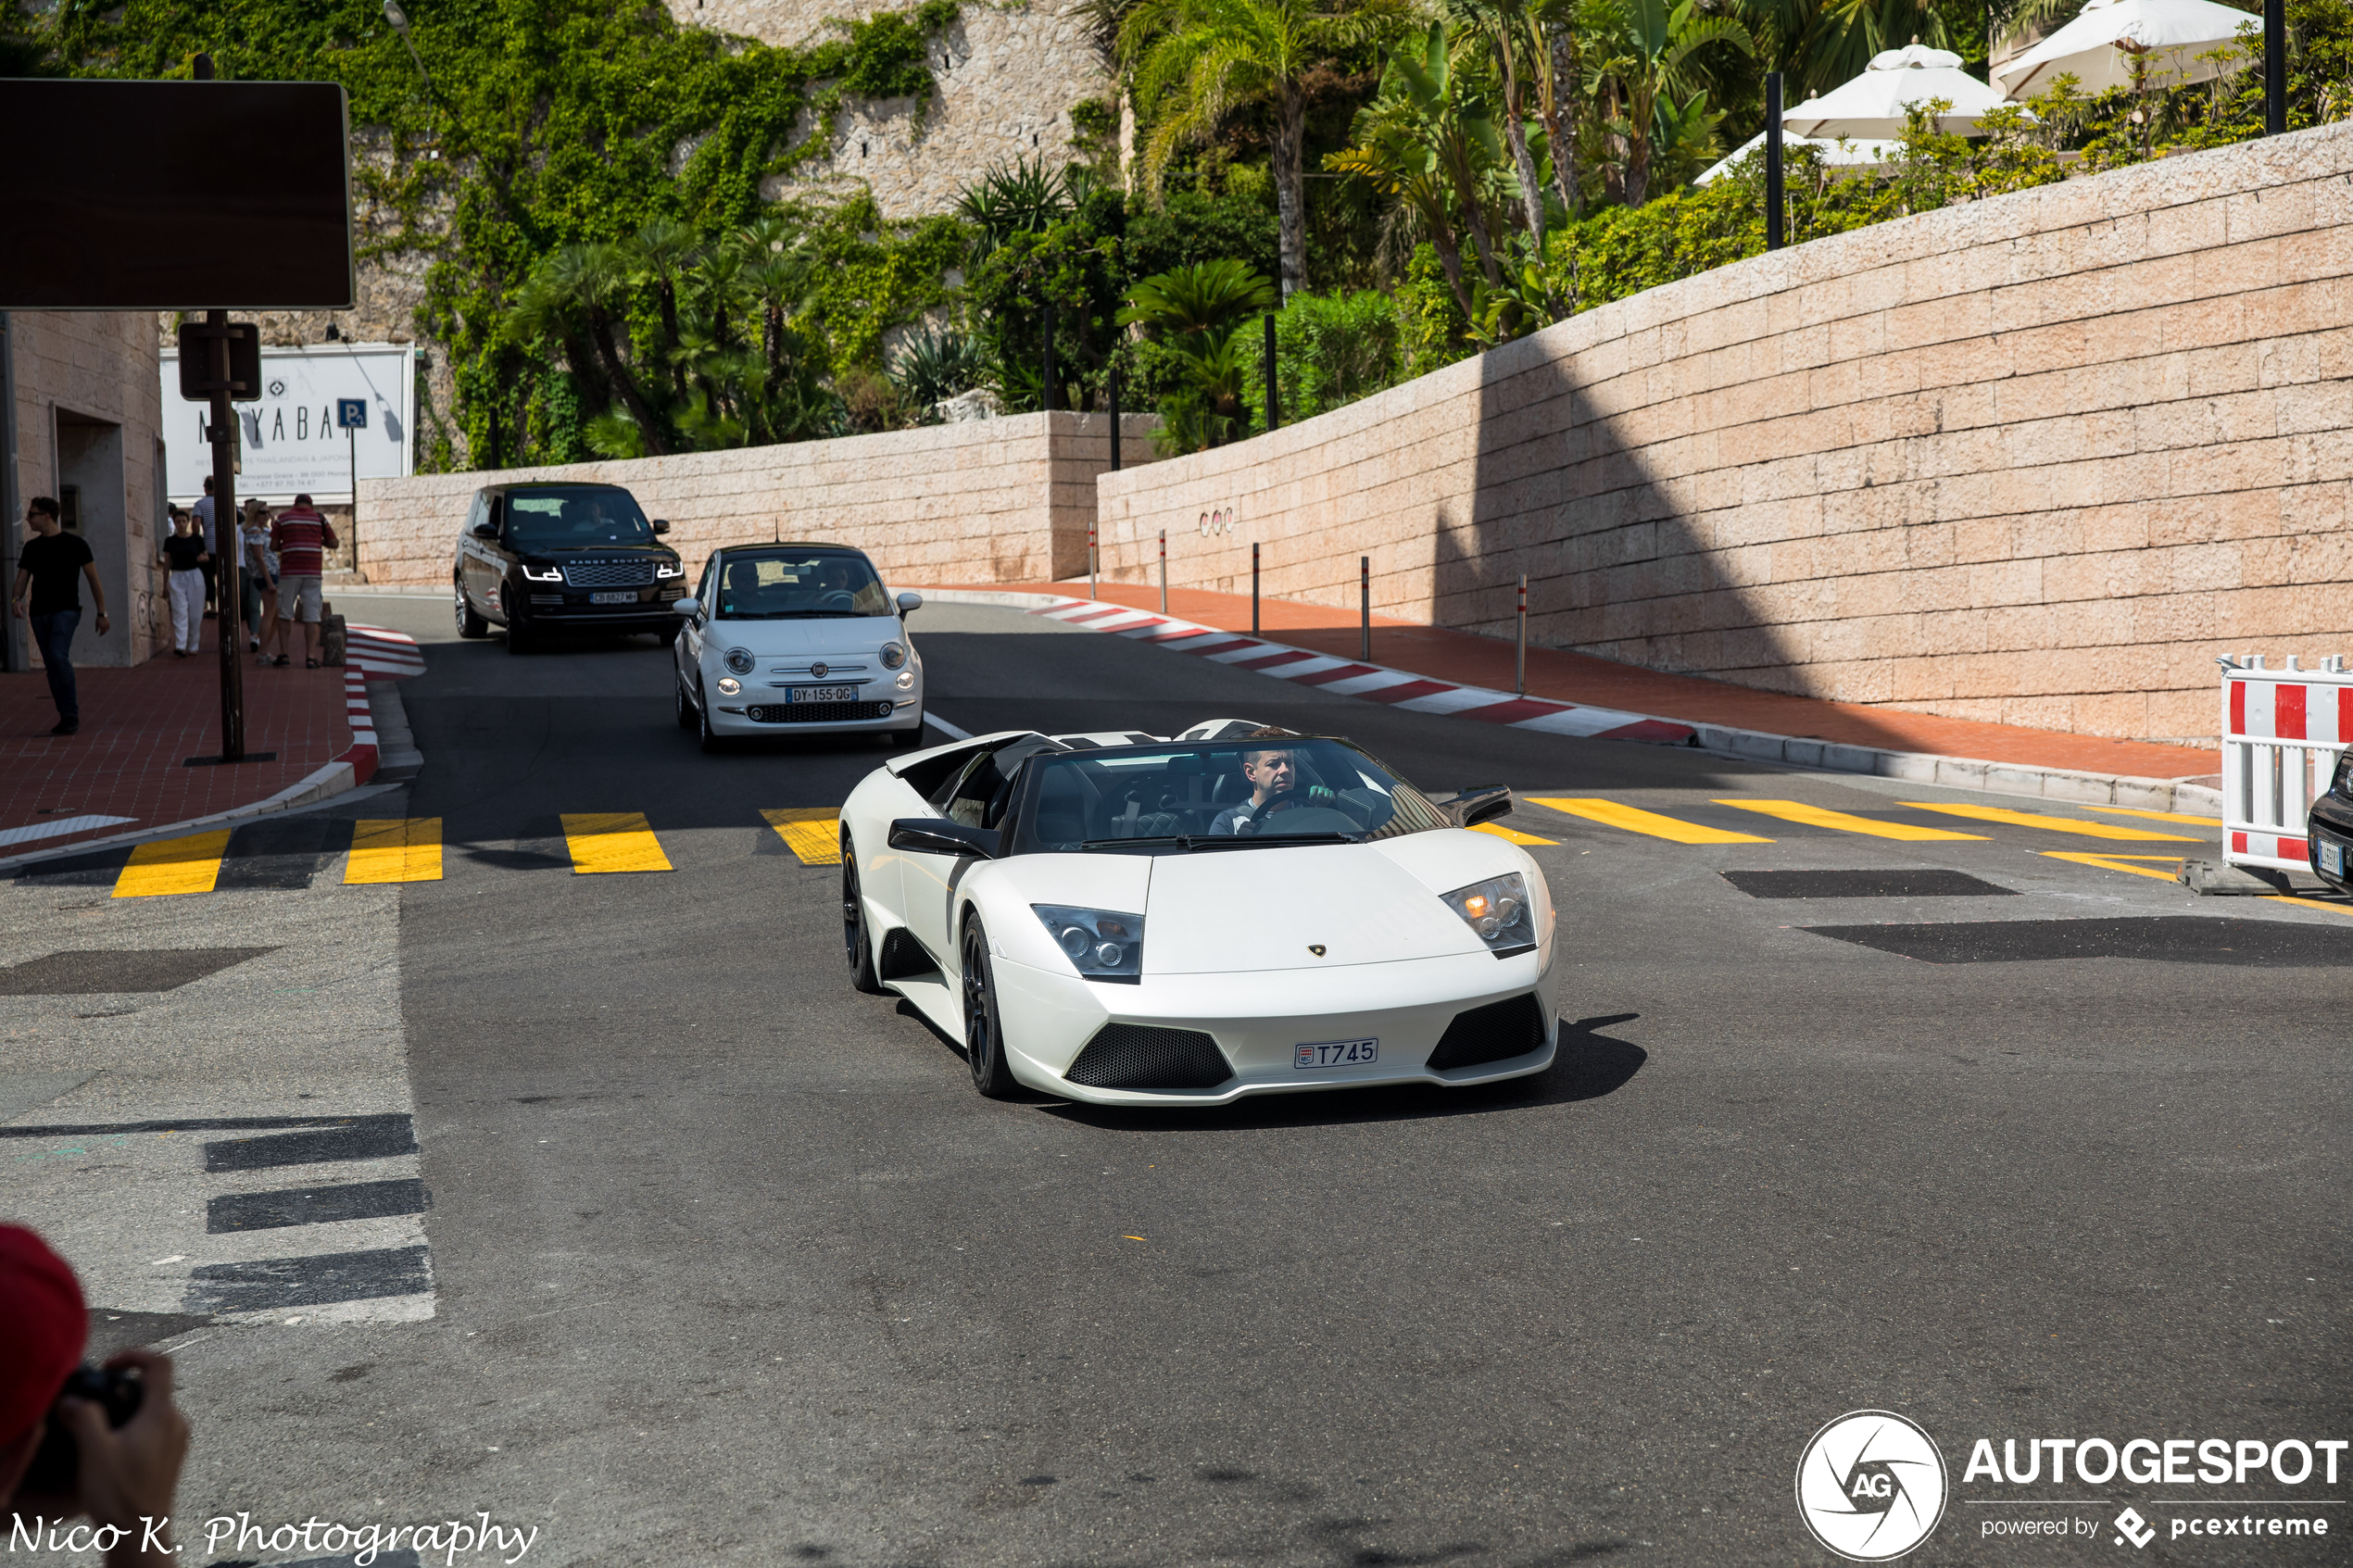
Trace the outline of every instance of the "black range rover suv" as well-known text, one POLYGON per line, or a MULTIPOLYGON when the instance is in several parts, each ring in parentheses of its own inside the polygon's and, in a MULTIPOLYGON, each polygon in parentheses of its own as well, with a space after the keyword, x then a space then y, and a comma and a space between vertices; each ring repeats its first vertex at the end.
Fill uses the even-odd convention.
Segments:
POLYGON ((676 552, 656 538, 670 528, 666 521, 648 521, 631 494, 620 486, 587 483, 514 483, 484 487, 477 493, 459 537, 453 576, 456 624, 460 637, 484 637, 493 623, 505 626, 510 653, 524 652, 541 633, 649 633, 674 638, 680 623, 670 605, 686 595, 685 569, 676 552))

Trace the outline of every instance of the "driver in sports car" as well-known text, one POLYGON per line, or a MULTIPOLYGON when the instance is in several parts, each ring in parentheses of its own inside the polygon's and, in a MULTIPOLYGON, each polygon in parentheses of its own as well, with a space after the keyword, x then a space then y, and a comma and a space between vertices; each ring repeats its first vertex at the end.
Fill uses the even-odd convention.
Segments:
MULTIPOLYGON (((1345 810, 1353 818, 1358 815, 1332 790, 1321 784, 1299 787, 1294 753, 1287 748, 1246 750, 1241 755, 1242 774, 1253 792, 1249 799, 1216 815, 1207 831, 1211 836, 1244 836, 1255 834, 1265 818, 1285 809, 1311 806, 1345 810)), ((1270 728, 1257 732, 1252 738, 1292 738, 1294 733, 1270 728)))

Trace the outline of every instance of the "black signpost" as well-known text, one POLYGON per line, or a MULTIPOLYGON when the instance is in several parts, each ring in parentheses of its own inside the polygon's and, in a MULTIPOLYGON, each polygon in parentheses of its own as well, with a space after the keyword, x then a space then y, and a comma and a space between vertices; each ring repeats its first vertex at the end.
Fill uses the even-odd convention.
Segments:
POLYGON ((214 758, 189 759, 191 763, 237 763, 245 759, 242 669, 236 648, 237 623, 242 612, 242 542, 235 493, 237 468, 233 401, 257 401, 261 395, 258 328, 254 323, 231 323, 226 310, 208 310, 204 322, 183 322, 179 332, 181 390, 183 398, 207 401, 213 458, 214 557, 216 569, 222 723, 221 751, 214 758))

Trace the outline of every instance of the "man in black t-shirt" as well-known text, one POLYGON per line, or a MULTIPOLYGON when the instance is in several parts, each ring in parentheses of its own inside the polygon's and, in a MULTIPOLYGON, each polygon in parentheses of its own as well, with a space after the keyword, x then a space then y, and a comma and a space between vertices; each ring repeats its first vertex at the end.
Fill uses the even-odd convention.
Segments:
POLYGON ((102 589, 89 546, 79 536, 61 533, 57 503, 48 496, 32 497, 24 519, 31 533, 19 551, 19 569, 12 593, 15 613, 27 620, 43 659, 60 720, 50 734, 68 736, 79 731, 79 709, 69 650, 82 615, 78 579, 86 576, 97 606, 96 631, 102 637, 110 629, 102 589))

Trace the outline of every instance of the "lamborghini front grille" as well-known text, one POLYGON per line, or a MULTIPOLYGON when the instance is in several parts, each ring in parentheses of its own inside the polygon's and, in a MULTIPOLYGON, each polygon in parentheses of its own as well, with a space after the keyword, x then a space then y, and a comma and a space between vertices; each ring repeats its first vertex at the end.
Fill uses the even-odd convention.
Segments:
POLYGON ((1086 1046, 1064 1076, 1071 1082, 1088 1087, 1138 1090, 1206 1089, 1224 1084, 1233 1075, 1232 1068, 1210 1035, 1198 1031, 1110 1022, 1086 1046))
POLYGON ((1538 1049, 1545 1041, 1545 1022, 1535 994, 1529 993, 1457 1013, 1427 1060, 1428 1068, 1438 1071, 1466 1067, 1508 1060, 1538 1049))

